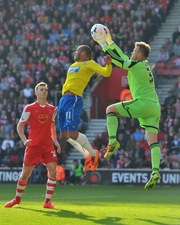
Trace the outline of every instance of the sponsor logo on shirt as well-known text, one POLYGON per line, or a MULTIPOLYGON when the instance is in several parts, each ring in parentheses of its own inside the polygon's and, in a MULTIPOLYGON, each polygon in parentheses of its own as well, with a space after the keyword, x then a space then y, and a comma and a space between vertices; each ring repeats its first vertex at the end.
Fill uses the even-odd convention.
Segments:
POLYGON ((48 118, 48 115, 46 114, 41 114, 38 116, 38 120, 40 123, 44 123, 47 122, 48 118))
POLYGON ((73 72, 77 73, 79 71, 80 67, 78 66, 76 67, 72 67, 68 69, 68 72, 73 72))

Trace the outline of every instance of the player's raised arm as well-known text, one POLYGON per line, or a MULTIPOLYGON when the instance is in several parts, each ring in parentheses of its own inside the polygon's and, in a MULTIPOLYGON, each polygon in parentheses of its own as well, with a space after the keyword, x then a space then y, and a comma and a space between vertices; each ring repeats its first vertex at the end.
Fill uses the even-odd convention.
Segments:
POLYGON ((104 58, 106 64, 111 64, 112 63, 112 59, 110 55, 106 55, 104 58))
POLYGON ((111 75, 112 71, 112 63, 111 65, 112 60, 110 56, 105 56, 105 60, 106 64, 104 67, 100 65, 94 61, 92 60, 91 64, 88 66, 90 66, 90 70, 91 68, 94 72, 95 73, 99 74, 105 77, 109 77, 111 75))
POLYGON ((116 56, 116 57, 113 55, 111 55, 112 59, 112 62, 117 66, 123 69, 127 70, 131 70, 135 69, 136 66, 136 69, 138 65, 139 67, 142 62, 140 61, 133 61, 130 59, 125 60, 120 58, 121 57, 116 56))
POLYGON ((91 35, 94 41, 95 41, 102 47, 103 51, 110 55, 113 58, 129 59, 129 57, 125 54, 123 52, 120 47, 117 46, 112 39, 111 35, 108 28, 105 26, 101 24, 95 24, 91 29, 91 35))
POLYGON ((129 55, 128 57, 127 55, 123 53, 122 49, 116 45, 112 39, 111 35, 108 28, 106 26, 105 41, 107 44, 108 45, 103 45, 102 47, 103 51, 108 52, 109 55, 119 56, 122 59, 129 59, 129 55))

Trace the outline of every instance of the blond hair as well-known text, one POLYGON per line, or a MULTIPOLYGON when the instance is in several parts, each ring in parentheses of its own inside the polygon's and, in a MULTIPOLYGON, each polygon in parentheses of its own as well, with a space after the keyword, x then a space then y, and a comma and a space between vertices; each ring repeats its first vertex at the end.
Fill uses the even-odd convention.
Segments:
POLYGON ((43 82, 38 83, 35 87, 35 93, 39 87, 42 86, 48 87, 47 83, 43 82))
POLYGON ((135 47, 139 47, 140 51, 144 56, 146 59, 148 57, 151 51, 151 49, 150 45, 146 43, 141 41, 142 42, 135 42, 135 47))

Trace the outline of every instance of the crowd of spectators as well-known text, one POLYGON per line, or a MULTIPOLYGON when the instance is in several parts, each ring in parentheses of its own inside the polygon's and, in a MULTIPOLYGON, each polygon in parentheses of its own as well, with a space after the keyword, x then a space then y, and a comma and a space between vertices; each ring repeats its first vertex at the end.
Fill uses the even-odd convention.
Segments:
MULTIPOLYGON (((94 23, 102 23, 108 26, 116 43, 122 48, 125 53, 129 54, 133 47, 134 42, 140 40, 149 42, 157 32, 162 23, 166 20, 166 16, 175 1, 158 0, 160 1, 151 0, 147 1, 143 0, 105 0, 65 0, 1 0, 0 3, 0 148, 0 166, 21 166, 24 152, 24 147, 17 134, 16 129, 16 125, 25 105, 34 101, 34 87, 37 82, 44 81, 48 83, 49 89, 49 94, 48 101, 53 104, 57 105, 57 101, 61 96, 61 88, 65 80, 67 68, 73 61, 72 53, 76 46, 82 44, 87 44, 91 46, 93 50, 95 60, 103 64, 103 60, 99 46, 94 43, 90 36, 90 29, 94 23)), ((142 154, 141 150, 141 146, 144 140, 144 135, 138 140, 133 139, 135 133, 143 133, 133 121, 122 120, 119 132, 119 138, 122 139, 122 150, 119 155, 127 154, 126 147, 126 141, 131 151, 135 150, 133 158, 138 160, 138 154, 142 154)), ((84 132, 87 126, 87 117, 81 127, 84 132)), ((138 162, 133 162, 135 166, 138 162)), ((123 157, 124 160, 129 157, 123 157)), ((119 168, 121 164, 119 161, 119 168)))
POLYGON ((165 38, 165 40, 160 50, 159 51, 157 58, 156 70, 157 74, 168 75, 180 75, 180 25, 176 27, 171 37, 169 37, 165 38))
POLYGON ((166 38, 159 52, 157 61, 160 62, 168 62, 171 58, 175 59, 179 58, 180 60, 180 25, 176 27, 173 33, 171 38, 169 37, 166 38))

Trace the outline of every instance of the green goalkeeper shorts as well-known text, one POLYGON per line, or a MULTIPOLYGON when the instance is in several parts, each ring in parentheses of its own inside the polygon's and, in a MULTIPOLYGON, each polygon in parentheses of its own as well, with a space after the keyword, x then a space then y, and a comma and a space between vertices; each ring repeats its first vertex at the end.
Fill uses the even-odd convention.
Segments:
POLYGON ((161 112, 160 114, 160 106, 159 102, 154 102, 150 100, 139 99, 135 99, 135 100, 126 101, 117 103, 115 104, 117 109, 117 110, 121 116, 132 118, 137 118, 139 121, 141 127, 150 132, 157 133, 158 133, 159 129, 159 124, 161 112))

